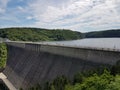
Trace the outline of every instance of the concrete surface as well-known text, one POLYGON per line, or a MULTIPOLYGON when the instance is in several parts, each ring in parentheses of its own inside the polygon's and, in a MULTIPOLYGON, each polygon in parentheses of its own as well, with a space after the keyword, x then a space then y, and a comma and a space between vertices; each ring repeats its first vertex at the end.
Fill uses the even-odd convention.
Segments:
POLYGON ((114 51, 108 51, 91 49, 81 48, 70 47, 60 46, 48 45, 29 43, 19 43, 9 42, 8 44, 7 42, 8 50, 8 56, 7 65, 3 73, 7 76, 8 80, 14 85, 16 89, 23 88, 26 90, 28 89, 26 88, 33 86, 38 83, 44 83, 44 82, 53 80, 56 77, 62 75, 64 75, 70 78, 72 78, 74 74, 75 74, 78 72, 85 71, 96 68, 104 66, 107 66, 116 64, 116 62, 120 60, 120 52, 114 51))
POLYGON ((7 86, 9 90, 17 90, 14 86, 7 78, 3 73, 0 73, 0 78, 6 86, 7 86))

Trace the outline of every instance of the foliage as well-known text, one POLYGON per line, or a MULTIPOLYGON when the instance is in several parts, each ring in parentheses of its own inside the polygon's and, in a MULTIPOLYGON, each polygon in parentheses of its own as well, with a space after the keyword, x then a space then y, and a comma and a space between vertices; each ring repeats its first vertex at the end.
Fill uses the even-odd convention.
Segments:
POLYGON ((89 32, 84 34, 84 37, 87 38, 101 38, 105 37, 103 38, 110 37, 120 37, 120 29, 115 29, 117 30, 111 30, 99 31, 89 32))
POLYGON ((120 75, 116 75, 115 77, 115 81, 113 81, 109 84, 107 89, 105 90, 120 90, 120 75))
MULTIPOLYGON (((42 87, 38 84, 33 87, 29 88, 29 90, 42 90, 42 87)), ((21 87, 20 90, 23 90, 21 87)))
MULTIPOLYGON (((110 74, 109 72, 105 72, 100 76, 99 76, 96 74, 93 75, 93 76, 86 78, 85 79, 82 84, 78 83, 76 83, 73 87, 72 85, 72 89, 69 90, 120 90, 120 75, 115 76, 115 77, 111 75, 110 74)), ((70 85, 68 88, 71 87, 70 85)), ((67 90, 69 89, 64 89, 67 90)))
POLYGON ((69 80, 64 76, 60 76, 62 77, 57 77, 53 82, 53 83, 55 90, 64 90, 65 88, 65 84, 66 86, 69 82, 69 80))
POLYGON ((63 30, 58 29, 54 30, 56 29, 52 30, 45 29, 33 28, 7 28, 3 29, 0 29, 0 37, 5 38, 7 38, 14 41, 52 41, 52 40, 56 41, 65 40, 69 40, 80 39, 81 37, 81 33, 69 30, 67 30, 61 29, 63 30))
POLYGON ((99 72, 93 71, 91 74, 90 70, 86 76, 86 72, 80 73, 75 74, 73 80, 71 81, 67 78, 65 76, 61 76, 54 79, 53 82, 49 83, 51 82, 46 82, 43 87, 43 89, 42 88, 38 89, 37 87, 37 89, 33 88, 29 90, 119 90, 120 90, 120 75, 117 75, 117 72, 115 76, 111 74, 111 71, 107 69, 101 70, 99 68, 99 72))
POLYGON ((43 90, 51 90, 51 83, 47 82, 44 84, 44 86, 43 90))
MULTIPOLYGON (((60 76, 56 78, 51 82, 47 82, 41 87, 40 85, 36 85, 36 86, 30 88, 29 90, 120 90, 120 75, 116 75, 118 74, 117 72, 114 76, 111 72, 112 72, 112 68, 111 70, 107 68, 102 68, 98 69, 85 72, 78 73, 74 75, 73 80, 71 81, 67 78, 64 76, 60 76)), ((118 66, 118 63, 117 64, 118 66)))
POLYGON ((105 71, 102 75, 98 76, 99 75, 95 74, 94 75, 84 79, 84 82, 83 80, 82 84, 77 83, 74 87, 74 89, 72 90, 106 90, 104 89, 108 88, 109 83, 112 81, 114 81, 114 77, 112 75, 111 76, 109 72, 105 70, 105 71))
POLYGON ((111 37, 120 37, 120 31, 119 29, 113 30, 99 31, 84 33, 82 33, 74 31, 62 29, 49 29, 33 28, 3 28, 5 29, 0 29, 0 37, 9 39, 15 41, 54 41, 69 40, 74 40, 84 38, 96 38, 111 37))
POLYGON ((4 68, 6 64, 7 56, 7 48, 5 44, 4 43, 0 43, 0 68, 4 68))
POLYGON ((84 79, 84 75, 81 73, 77 73, 76 75, 75 73, 73 80, 73 84, 78 83, 82 83, 84 79))

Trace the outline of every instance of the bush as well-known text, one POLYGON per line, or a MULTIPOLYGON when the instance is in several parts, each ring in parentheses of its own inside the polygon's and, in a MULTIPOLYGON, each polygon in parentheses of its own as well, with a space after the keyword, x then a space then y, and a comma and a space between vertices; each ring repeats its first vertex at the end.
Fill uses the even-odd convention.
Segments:
POLYGON ((53 84, 55 88, 55 90, 64 90, 65 88, 65 84, 66 86, 69 82, 69 80, 64 76, 60 76, 62 77, 57 77, 53 82, 53 84))
POLYGON ((5 68, 6 64, 7 56, 7 48, 5 43, 0 43, 0 68, 5 68))

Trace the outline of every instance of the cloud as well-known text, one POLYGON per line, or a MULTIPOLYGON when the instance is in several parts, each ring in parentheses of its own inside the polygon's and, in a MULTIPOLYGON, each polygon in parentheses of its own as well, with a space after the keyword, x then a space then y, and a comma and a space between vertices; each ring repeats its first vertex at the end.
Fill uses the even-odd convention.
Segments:
POLYGON ((120 23, 120 11, 119 13, 120 8, 120 4, 119 0, 68 0, 67 2, 63 3, 59 3, 59 5, 53 5, 49 3, 44 4, 46 5, 43 5, 43 3, 40 4, 40 2, 42 1, 38 0, 29 5, 30 8, 29 8, 33 14, 34 19, 36 20, 35 25, 35 26, 39 27, 56 28, 70 28, 78 30, 83 29, 85 29, 81 27, 89 27, 95 29, 96 29, 96 27, 102 28, 105 27, 109 27, 110 24, 117 23, 115 24, 120 23))
POLYGON ((7 5, 10 0, 0 0, 0 14, 5 12, 7 5))
POLYGON ((40 19, 41 21, 41 19, 45 22, 50 22, 56 20, 54 21, 61 19, 65 17, 74 15, 74 16, 78 14, 81 14, 89 9, 89 7, 88 9, 90 3, 86 1, 86 2, 83 0, 82 1, 80 0, 74 2, 72 1, 67 2, 63 4, 63 3, 57 6, 51 5, 50 6, 48 2, 48 5, 46 2, 46 5, 43 5, 41 2, 41 5, 39 1, 41 0, 36 0, 38 1, 34 3, 31 5, 30 3, 30 6, 32 9, 34 13, 34 17, 35 15, 36 19, 40 19), (42 8, 39 7, 43 6, 42 7, 42 8), (87 5, 87 9, 86 7, 87 5))
MULTIPOLYGON (((8 4, 9 0, 0 0, 0 13, 5 13, 6 9, 6 7, 7 9, 6 15, 9 13, 10 16, 11 14, 11 17, 15 17, 15 21, 16 19, 20 22, 20 26, 24 24, 24 25, 36 27, 45 28, 59 28, 70 29, 80 31, 96 30, 103 29, 119 27, 118 25, 120 24, 120 0, 43 0, 20 0, 15 2, 14 0, 11 0, 11 6, 13 7, 10 7, 7 8, 7 4, 8 4)), ((0 20, 3 20, 2 17, 0 20)), ((6 18, 8 19, 7 16, 6 18)))
POLYGON ((30 20, 34 18, 32 16, 28 16, 28 17, 25 18, 29 20, 30 20))
POLYGON ((23 7, 19 6, 18 7, 17 6, 18 10, 22 11, 20 12, 25 12, 25 9, 23 7))

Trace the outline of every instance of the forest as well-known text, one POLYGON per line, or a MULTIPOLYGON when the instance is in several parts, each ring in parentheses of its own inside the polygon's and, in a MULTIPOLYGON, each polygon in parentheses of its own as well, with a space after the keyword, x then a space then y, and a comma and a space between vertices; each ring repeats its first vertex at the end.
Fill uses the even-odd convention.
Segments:
POLYGON ((48 29, 32 28, 7 28, 3 29, 0 29, 0 37, 10 39, 8 40, 17 41, 54 41, 69 40, 73 40, 80 39, 81 37, 81 33, 79 32, 68 30, 61 29, 60 31, 60 29, 52 30, 48 29))
POLYGON ((111 38, 116 37, 120 37, 120 29, 117 29, 113 30, 108 30, 100 31, 96 31, 92 32, 84 33, 84 37, 87 38, 105 38, 110 37, 111 38))
POLYGON ((50 29, 34 28, 2 28, 4 29, 0 29, 0 37, 3 38, 10 39, 8 40, 15 41, 31 41, 35 42, 40 41, 58 41, 71 40, 75 40, 83 38, 107 38, 120 37, 120 29, 110 30, 97 31, 84 33, 76 31, 69 30, 65 29, 50 29))

